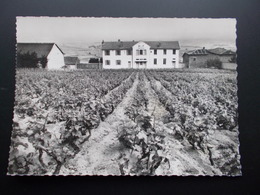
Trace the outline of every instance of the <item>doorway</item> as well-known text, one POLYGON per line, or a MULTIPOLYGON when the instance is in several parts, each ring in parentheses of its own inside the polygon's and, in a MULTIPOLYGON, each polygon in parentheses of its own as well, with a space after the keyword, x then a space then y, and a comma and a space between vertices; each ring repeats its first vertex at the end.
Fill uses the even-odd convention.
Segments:
POLYGON ((128 61, 128 68, 132 68, 131 65, 131 61, 128 61))

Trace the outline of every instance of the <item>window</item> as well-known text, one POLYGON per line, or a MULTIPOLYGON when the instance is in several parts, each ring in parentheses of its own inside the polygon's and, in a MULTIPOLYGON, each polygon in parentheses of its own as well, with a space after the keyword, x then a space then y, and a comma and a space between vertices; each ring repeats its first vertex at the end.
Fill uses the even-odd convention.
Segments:
POLYGON ((162 50, 164 51, 164 55, 166 55, 167 50, 166 49, 162 50))
POLYGON ((174 48, 173 50, 173 54, 176 54, 176 50, 174 48))
POLYGON ((193 61, 196 61, 196 57, 195 58, 194 56, 193 61))
POLYGON ((157 59, 154 59, 154 63, 156 66, 157 62, 157 59))
POLYGON ((105 63, 105 65, 110 65, 110 60, 106 60, 105 63))
POLYGON ((166 64, 166 59, 164 57, 163 62, 163 64, 166 64))
POLYGON ((116 50, 116 55, 121 55, 121 51, 120 50, 116 50))
POLYGON ((132 55, 132 51, 131 50, 127 50, 127 55, 132 55))
POLYGON ((157 55, 157 50, 155 48, 154 53, 154 55, 157 55))
POLYGON ((110 55, 110 50, 105 50, 105 55, 110 55))
POLYGON ((121 60, 116 60, 116 65, 121 65, 121 60))
POLYGON ((136 50, 136 55, 146 55, 146 50, 138 49, 140 50, 136 50))

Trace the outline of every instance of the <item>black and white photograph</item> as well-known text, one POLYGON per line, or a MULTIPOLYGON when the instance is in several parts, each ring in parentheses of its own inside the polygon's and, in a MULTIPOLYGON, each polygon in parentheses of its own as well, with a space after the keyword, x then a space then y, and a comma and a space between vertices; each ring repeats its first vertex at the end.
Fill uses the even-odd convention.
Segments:
POLYGON ((12 136, 9 156, 8 175, 41 175, 125 176, 242 176, 240 160, 239 145, 238 106, 236 28, 237 22, 235 18, 167 18, 79 17, 41 17, 17 16, 16 21, 16 81, 12 136))

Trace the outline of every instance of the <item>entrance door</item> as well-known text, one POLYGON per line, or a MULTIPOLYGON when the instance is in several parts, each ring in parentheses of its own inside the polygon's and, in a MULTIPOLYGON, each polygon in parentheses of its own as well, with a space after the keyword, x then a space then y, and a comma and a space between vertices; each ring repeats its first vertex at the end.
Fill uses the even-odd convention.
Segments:
POLYGON ((143 63, 144 62, 140 62, 139 64, 139 68, 142 69, 144 68, 143 63))
POLYGON ((131 61, 128 61, 128 68, 132 68, 131 65, 131 61))
POLYGON ((146 62, 140 62, 139 65, 140 70, 141 69, 145 69, 146 67, 146 62))
POLYGON ((176 61, 172 61, 172 64, 173 68, 176 68, 176 61))

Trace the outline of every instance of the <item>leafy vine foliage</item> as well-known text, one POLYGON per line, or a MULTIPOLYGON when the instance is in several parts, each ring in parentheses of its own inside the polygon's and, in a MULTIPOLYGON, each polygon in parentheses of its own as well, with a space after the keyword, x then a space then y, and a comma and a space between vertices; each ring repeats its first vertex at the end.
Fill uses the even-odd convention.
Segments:
POLYGON ((113 112, 115 107, 121 102, 126 92, 133 84, 136 75, 133 71, 117 72, 113 71, 101 72, 102 71, 91 72, 85 71, 72 73, 70 72, 60 72, 40 70, 34 70, 18 69, 17 76, 16 97, 14 115, 14 125, 10 155, 10 159, 9 173, 12 174, 16 173, 21 174, 48 174, 52 169, 52 174, 59 174, 61 168, 80 151, 81 145, 90 138, 92 130, 98 127, 99 123, 105 120, 106 117, 113 112))
POLYGON ((147 70, 143 71, 125 70, 66 71, 47 71, 43 69, 17 69, 16 84, 16 92, 13 129, 10 152, 9 169, 9 174, 29 174, 33 175, 54 174, 60 174, 63 168, 73 170, 78 168, 70 165, 70 161, 80 152, 84 143, 90 139, 92 134, 102 122, 106 122, 108 116, 113 114, 126 95, 130 88, 133 92, 127 104, 123 109, 124 119, 118 128, 112 130, 117 132, 117 138, 123 149, 119 151, 118 165, 121 175, 155 175, 159 169, 174 169, 170 161, 168 139, 172 138, 183 146, 188 146, 193 153, 201 153, 207 156, 210 166, 220 170, 222 174, 235 175, 240 171, 238 148, 234 141, 226 144, 212 144, 212 133, 221 132, 228 135, 237 133, 238 127, 237 104, 237 85, 234 73, 222 70, 207 69, 201 70, 147 70), (155 117, 156 109, 151 100, 151 93, 166 113, 159 118, 155 117))
POLYGON ((154 175, 157 168, 163 163, 168 163, 168 166, 170 166, 168 158, 164 155, 165 147, 165 133, 160 131, 154 127, 153 119, 153 112, 148 112, 148 100, 144 78, 145 76, 143 72, 140 72, 139 77, 139 82, 136 91, 134 95, 134 99, 131 105, 127 108, 125 113, 133 123, 134 125, 130 126, 124 125, 119 135, 119 140, 125 147, 130 149, 130 152, 122 154, 121 158, 120 169, 123 175, 127 174, 148 175, 154 175))
MULTIPOLYGON (((217 130, 238 132, 237 97, 237 86, 236 79, 231 79, 233 74, 226 72, 215 74, 211 74, 211 69, 207 75, 205 72, 200 73, 198 69, 196 74, 183 71, 184 72, 158 71, 147 71, 146 75, 150 82, 153 89, 156 93, 160 101, 165 107, 169 114, 164 120, 165 123, 172 123, 173 136, 180 141, 188 141, 194 150, 200 150, 203 152, 208 154, 211 164, 220 168, 224 174, 234 174, 234 175, 240 171, 238 150, 235 150, 236 146, 231 144, 225 146, 225 150, 232 150, 232 152, 228 151, 232 154, 229 158, 225 157, 224 151, 222 157, 227 159, 228 168, 223 169, 221 158, 212 156, 212 147, 208 142, 209 133, 217 130)), ((217 149, 221 149, 222 145, 217 149)))

